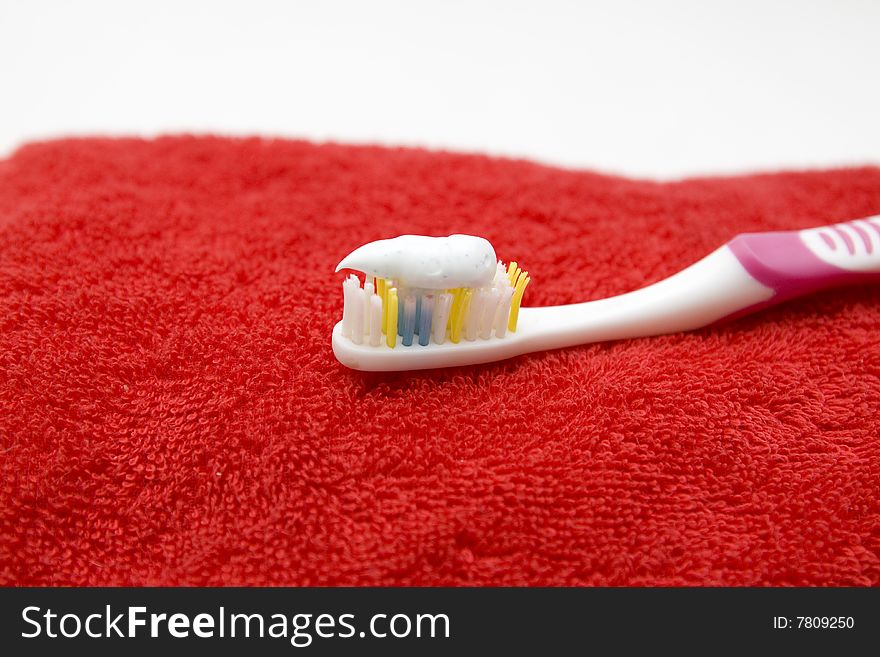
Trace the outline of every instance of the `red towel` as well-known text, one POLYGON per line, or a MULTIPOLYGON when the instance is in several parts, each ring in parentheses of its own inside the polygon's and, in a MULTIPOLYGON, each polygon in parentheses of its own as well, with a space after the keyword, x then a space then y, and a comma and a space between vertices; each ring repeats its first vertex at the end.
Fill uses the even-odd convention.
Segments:
POLYGON ((517 260, 532 276, 525 305, 572 303, 621 293, 669 276, 742 231, 808 227, 880 213, 880 168, 867 168, 655 183, 468 155, 294 142, 183 137, 154 140, 71 140, 29 145, 0 164, 0 583, 29 585, 877 585, 880 577, 880 290, 865 287, 817 295, 717 328, 686 334, 594 345, 454 370, 385 375, 350 372, 333 359, 329 333, 341 314, 341 276, 332 271, 341 257, 364 242, 405 233, 482 235, 494 244, 500 258, 517 260))

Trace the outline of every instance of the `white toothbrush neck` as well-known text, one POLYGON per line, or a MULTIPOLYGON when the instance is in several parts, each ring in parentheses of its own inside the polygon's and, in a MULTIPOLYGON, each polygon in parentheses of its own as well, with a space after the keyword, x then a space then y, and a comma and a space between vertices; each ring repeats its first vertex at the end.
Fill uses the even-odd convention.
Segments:
POLYGON ((723 246, 698 262, 668 278, 634 292, 596 301, 560 306, 521 309, 518 332, 532 349, 551 349, 592 342, 648 336, 687 331, 706 326, 747 308, 758 305, 771 299, 775 292, 750 276, 727 245, 723 246))

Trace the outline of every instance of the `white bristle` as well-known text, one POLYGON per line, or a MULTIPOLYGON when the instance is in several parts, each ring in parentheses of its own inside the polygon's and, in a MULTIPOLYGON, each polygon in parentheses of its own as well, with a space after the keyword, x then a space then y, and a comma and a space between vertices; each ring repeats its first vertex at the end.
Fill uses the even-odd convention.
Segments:
POLYGON ((464 336, 466 340, 471 341, 476 340, 478 333, 479 321, 483 310, 484 300, 486 292, 482 289, 478 289, 473 292, 470 302, 468 306, 464 324, 464 336))
POLYGON ((418 323, 418 343, 426 345, 430 342, 432 325, 432 321, 434 310, 434 296, 430 294, 421 295, 421 310, 418 323))
POLYGON ((357 288, 352 290, 351 297, 352 304, 351 313, 351 339, 356 344, 362 344, 364 335, 364 320, 365 316, 364 309, 364 300, 363 293, 358 283, 357 288))
POLYGON ((382 337, 381 323, 382 317, 382 300, 378 295, 374 295, 369 299, 370 311, 370 325, 369 342, 371 346, 378 346, 382 337))
POLYGON ((511 304, 514 291, 509 285, 501 290, 501 296, 495 318, 495 331, 496 337, 503 338, 506 334, 510 311, 511 304))
POLYGON ((344 280, 342 285, 343 291, 343 314, 341 332, 344 337, 349 338, 351 334, 350 321, 350 305, 349 296, 350 298, 347 282, 347 280, 344 280))
POLYGON ((495 288, 487 291, 484 301, 481 316, 479 322, 479 331, 481 339, 489 339, 492 334, 494 320, 501 297, 501 291, 495 288))
POLYGON ((498 261, 496 269, 496 273, 493 281, 493 285, 497 286, 503 281, 507 280, 506 268, 502 262, 498 261))
POLYGON ((435 302, 434 313, 432 319, 432 333, 434 341, 438 344, 442 344, 445 342, 446 330, 450 314, 452 299, 452 295, 447 293, 436 295, 435 302))
POLYGON ((368 278, 365 283, 362 294, 363 294, 363 309, 364 313, 363 328, 365 337, 369 338, 370 336, 371 323, 370 319, 371 307, 371 298, 374 294, 374 285, 371 278, 368 278))
POLYGON ((353 315, 355 304, 355 298, 358 294, 360 286, 359 281, 355 275, 351 275, 343 281, 343 292, 344 302, 342 332, 343 336, 352 338, 353 319, 353 315))

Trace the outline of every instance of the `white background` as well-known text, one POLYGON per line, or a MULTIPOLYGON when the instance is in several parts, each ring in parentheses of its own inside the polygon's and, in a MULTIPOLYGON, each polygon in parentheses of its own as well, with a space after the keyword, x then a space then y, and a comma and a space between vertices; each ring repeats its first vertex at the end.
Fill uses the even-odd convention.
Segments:
POLYGON ((873 0, 606 2, 344 2, 197 2, 155 0, 148 2, 61 2, 0 0, 0 157, 27 140, 70 134, 152 134, 168 132, 281 135, 313 139, 414 145, 526 157, 555 164, 667 179, 690 175, 880 162, 880 2, 873 0))

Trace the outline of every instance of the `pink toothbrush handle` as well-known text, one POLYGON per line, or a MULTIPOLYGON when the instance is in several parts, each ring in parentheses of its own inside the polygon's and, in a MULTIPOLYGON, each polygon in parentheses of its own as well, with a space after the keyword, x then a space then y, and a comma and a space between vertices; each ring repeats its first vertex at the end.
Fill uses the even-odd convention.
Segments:
MULTIPOLYGON (((739 235, 727 245, 748 273, 755 279, 775 292, 774 297, 759 306, 765 306, 828 288, 846 285, 880 282, 880 215, 839 224, 798 231, 751 233, 739 235)), ((758 309, 752 306, 748 311, 758 309)))

